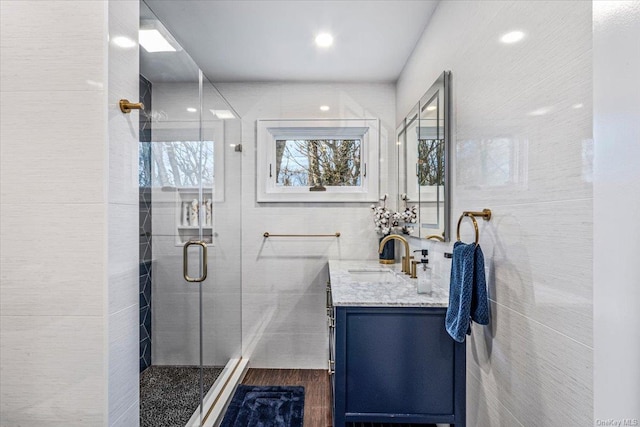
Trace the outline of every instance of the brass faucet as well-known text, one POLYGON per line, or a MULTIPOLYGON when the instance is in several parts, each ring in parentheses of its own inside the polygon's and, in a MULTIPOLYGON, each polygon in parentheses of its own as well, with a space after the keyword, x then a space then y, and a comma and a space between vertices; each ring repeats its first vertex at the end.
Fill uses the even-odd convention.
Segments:
POLYGON ((405 255, 402 261, 402 272, 407 273, 405 274, 410 274, 410 268, 408 267, 410 260, 410 247, 408 241, 403 237, 399 235, 391 234, 382 239, 380 243, 379 250, 380 255, 383 252, 384 246, 387 242, 393 239, 400 240, 404 244, 405 250, 405 255))

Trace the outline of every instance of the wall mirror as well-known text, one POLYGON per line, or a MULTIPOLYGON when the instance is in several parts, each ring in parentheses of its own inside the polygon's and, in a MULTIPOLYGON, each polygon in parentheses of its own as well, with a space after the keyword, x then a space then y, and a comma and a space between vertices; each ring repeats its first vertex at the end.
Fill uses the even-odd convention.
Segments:
POLYGON ((400 210, 414 205, 418 207, 418 216, 416 225, 412 235, 424 239, 435 239, 443 241, 450 241, 450 181, 449 177, 450 149, 450 89, 451 71, 444 71, 400 123, 397 130, 398 162, 398 205, 400 210))

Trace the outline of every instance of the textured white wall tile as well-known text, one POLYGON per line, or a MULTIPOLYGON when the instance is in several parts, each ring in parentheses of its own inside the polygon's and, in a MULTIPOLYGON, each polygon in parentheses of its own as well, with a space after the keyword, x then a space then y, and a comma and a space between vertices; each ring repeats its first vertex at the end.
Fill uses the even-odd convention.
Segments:
POLYGON ((138 1, 85 2, 2 1, 1 6, 0 68, 2 83, 2 177, 2 365, 2 423, 9 425, 102 425, 106 419, 107 397, 105 393, 107 359, 117 373, 127 358, 131 359, 127 380, 137 388, 137 319, 126 337, 132 341, 123 358, 107 357, 104 337, 107 275, 114 286, 110 291, 111 309, 129 305, 133 320, 137 318, 137 291, 127 293, 126 284, 137 285, 137 270, 126 266, 136 259, 137 233, 137 142, 137 122, 127 122, 119 111, 115 114, 118 92, 130 92, 137 99, 137 47, 123 58, 114 47, 107 52, 108 38, 126 34, 136 41, 138 24, 138 1), (130 210, 119 207, 107 213, 109 176, 111 180, 111 201, 130 204, 130 210), (107 62, 117 76, 108 82, 107 62), (122 232, 126 230, 133 234, 125 237, 122 232))
MULTIPOLYGON (((37 0, 1 1, 1 19, 0 46, 2 59, 0 67, 3 91, 49 91, 53 89, 60 91, 70 91, 77 101, 84 97, 76 92, 90 90, 101 91, 105 83, 106 49, 107 2, 84 1, 44 2, 37 0)), ((71 103, 66 106, 74 112, 68 115, 77 119, 76 113, 82 110, 71 103)), ((48 101, 42 103, 50 107, 53 98, 42 97, 48 101)))
POLYGON ((396 123, 400 122, 416 104, 420 98, 438 77, 444 69, 451 69, 453 73, 453 83, 457 84, 456 74, 459 67, 452 67, 465 60, 459 56, 466 50, 466 46, 477 38, 477 32, 491 26, 493 18, 507 6, 509 2, 490 2, 456 1, 446 5, 438 5, 426 29, 408 60, 397 82, 396 89, 396 123), (455 45, 451 42, 455 40, 455 45))
POLYGON ((108 206, 108 285, 109 313, 111 314, 130 306, 139 304, 139 268, 138 255, 139 229, 138 218, 139 210, 138 205, 115 204, 111 203, 108 206))
MULTIPOLYGON (((109 295, 109 315, 126 308, 132 306, 138 307, 139 303, 139 266, 137 262, 134 267, 124 270, 116 272, 110 272, 108 277, 109 295)), ((136 335, 139 333, 136 330, 136 335)))
MULTIPOLYGON (((123 114, 117 105, 119 99, 124 96, 110 92, 109 97, 109 184, 108 197, 110 203, 128 204, 138 206, 139 200, 139 176, 138 153, 139 147, 138 138, 138 113, 136 109, 129 114, 123 114)), ((138 90, 137 85, 130 92, 138 90)))
POLYGON ((519 420, 526 420, 524 425, 591 425, 593 404, 592 389, 593 349, 554 331, 512 310, 492 302, 491 307, 491 324, 488 328, 474 324, 472 336, 467 346, 467 361, 469 371, 479 379, 486 394, 495 396, 519 420))
MULTIPOLYGON (((592 262, 592 199, 516 205, 493 206, 493 219, 489 222, 481 221, 481 245, 489 268, 488 285, 490 298, 578 341, 588 346, 593 346, 592 328, 584 326, 591 323, 592 315, 593 274, 590 266, 592 262), (554 241, 553 245, 548 244, 550 239, 554 241)), ((467 220, 462 227, 463 240, 473 241, 471 223, 467 220)))
POLYGON ((1 189, 2 203, 23 203, 28 196, 35 210, 45 203, 99 203, 104 201, 105 149, 106 138, 104 124, 105 95, 101 92, 75 91, 67 92, 48 91, 44 92, 1 92, 0 112, 3 124, 0 136, 2 140, 1 153, 1 189))
MULTIPOLYGON (((470 363, 467 370, 479 383, 469 387, 468 419, 484 426, 513 425, 513 417, 522 425, 587 425, 591 423, 592 303, 592 117, 591 2, 570 1, 506 2, 441 2, 397 83, 397 118, 401 118, 444 69, 452 70, 452 127, 453 141, 452 224, 463 210, 493 209, 493 219, 487 223, 480 221, 481 244, 486 257, 490 297, 500 305, 490 330, 475 329, 470 361, 483 349, 481 363, 470 363), (525 32, 523 41, 509 45, 499 42, 502 35, 515 29, 525 32), (476 348, 481 337, 483 348, 476 348)), ((473 240, 470 220, 462 224, 463 241, 473 240)))
POLYGON ((3 315, 77 315, 100 315, 103 307, 102 299, 105 273, 105 239, 99 234, 105 229, 103 205, 47 205, 45 209, 34 209, 33 204, 5 204, 1 205, 2 220, 0 224, 1 269, 0 306, 3 315), (91 230, 95 237, 88 238, 86 230, 91 230))
POLYGON ((488 395, 481 383, 474 375, 474 371, 467 371, 467 414, 473 414, 473 417, 467 417, 467 426, 472 427, 500 426, 509 427, 525 427, 492 395, 488 395))
MULTIPOLYGON (((591 57, 585 53, 563 69, 564 73, 540 84, 534 81, 528 83, 524 78, 517 82, 505 83, 516 97, 508 102, 496 95, 472 94, 460 83, 456 88, 457 121, 455 150, 456 168, 453 187, 457 198, 477 203, 502 204, 506 199, 512 203, 533 203, 543 201, 591 197, 591 165, 592 153, 591 130, 591 102, 588 95, 591 90, 591 77, 583 71, 590 69, 591 57), (484 104, 485 115, 478 115, 474 105, 484 104)), ((463 70, 456 73, 454 78, 463 80, 468 87, 478 81, 472 70, 463 70)))
POLYGON ((103 319, 98 316, 3 316, 0 320, 0 367, 3 375, 0 384, 0 418, 3 426, 34 425, 94 426, 102 425, 104 418, 104 384, 103 369, 105 362, 103 329, 103 319))
POLYGON ((298 369, 326 369, 328 357, 328 338, 326 334, 315 334, 305 333, 301 334, 285 333, 263 333, 257 339, 255 348, 251 354, 250 359, 251 366, 257 368, 271 368, 276 369, 284 367, 295 367, 298 369))
POLYGON ((277 296, 270 296, 270 294, 244 294, 244 300, 253 307, 244 316, 247 323, 253 325, 261 322, 264 315, 273 309, 273 314, 268 320, 268 329, 271 333, 282 334, 302 334, 306 333, 319 334, 325 333, 327 328, 326 310, 318 310, 318 307, 324 307, 326 300, 326 294, 324 286, 321 293, 311 294, 307 293, 293 294, 279 292, 277 296))
MULTIPOLYGON (((108 66, 109 92, 114 95, 116 101, 123 97, 133 102, 138 102, 139 94, 138 90, 139 58, 138 34, 140 5, 138 1, 132 0, 118 0, 109 3, 108 8, 109 17, 108 28, 109 34, 108 57, 109 61, 108 66), (121 40, 127 41, 126 45, 120 44, 121 40)), ((136 117, 135 122, 135 140, 138 140, 137 136, 138 126, 136 117)), ((129 117, 136 116, 133 111, 129 117)), ((113 102, 111 96, 109 102, 113 102)))
POLYGON ((640 1, 594 1, 593 11, 594 91, 594 139, 595 145, 594 176, 594 337, 595 344, 594 383, 594 414, 596 420, 631 418, 640 419, 640 335, 636 330, 640 321, 640 312, 637 305, 640 300, 640 265, 638 261, 640 228, 635 216, 640 209, 638 160, 640 156, 640 80, 640 1))
POLYGON ((105 320, 109 329, 108 362, 108 425, 136 425, 140 422, 133 416, 139 412, 138 405, 132 410, 131 405, 139 399, 139 267, 138 263, 139 229, 138 136, 139 128, 138 111, 123 115, 119 108, 118 101, 123 98, 139 102, 139 57, 138 52, 139 2, 133 0, 108 2, 108 66, 107 70, 108 84, 107 108, 108 164, 107 179, 108 253, 107 265, 108 275, 108 316, 105 320), (124 38, 134 42, 132 47, 124 47, 116 42, 124 38))
POLYGON ((139 399, 139 355, 137 350, 139 346, 138 332, 139 328, 139 308, 136 304, 109 316, 109 377, 108 382, 109 404, 109 425, 113 425, 117 419, 121 418, 129 408, 132 403, 139 399))
POLYGON ((109 245, 108 252, 109 260, 108 271, 111 273, 125 271, 138 266, 139 220, 138 222, 139 208, 137 203, 134 205, 109 203, 107 212, 108 218, 108 241, 109 245))

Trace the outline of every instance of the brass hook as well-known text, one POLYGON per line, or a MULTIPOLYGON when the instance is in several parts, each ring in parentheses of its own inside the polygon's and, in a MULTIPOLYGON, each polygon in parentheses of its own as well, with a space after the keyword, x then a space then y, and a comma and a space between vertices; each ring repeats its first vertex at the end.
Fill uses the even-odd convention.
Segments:
POLYGON ((145 108, 143 103, 139 102, 140 103, 132 103, 127 99, 121 99, 119 102, 119 106, 121 111, 126 114, 131 112, 133 109, 142 110, 145 108))

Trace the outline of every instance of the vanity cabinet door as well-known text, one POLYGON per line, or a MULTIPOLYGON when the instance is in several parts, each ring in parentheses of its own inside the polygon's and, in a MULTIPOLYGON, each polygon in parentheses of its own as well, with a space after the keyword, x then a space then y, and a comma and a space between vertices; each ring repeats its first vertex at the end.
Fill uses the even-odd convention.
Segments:
POLYGON ((457 426, 464 426, 465 386, 465 363, 464 344, 455 343, 447 333, 444 326, 445 309, 416 307, 337 307, 336 313, 335 416, 335 426, 339 427, 350 421, 359 422, 453 423, 457 426))

